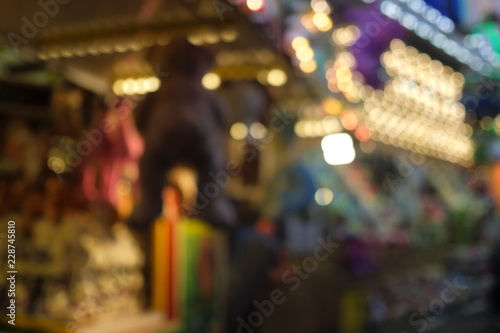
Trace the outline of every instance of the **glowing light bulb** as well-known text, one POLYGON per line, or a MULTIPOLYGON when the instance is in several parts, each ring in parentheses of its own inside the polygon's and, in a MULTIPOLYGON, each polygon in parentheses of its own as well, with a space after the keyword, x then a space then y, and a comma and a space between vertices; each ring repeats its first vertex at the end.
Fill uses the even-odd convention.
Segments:
POLYGON ((315 61, 314 60, 310 60, 310 61, 301 62, 300 65, 299 64, 301 70, 305 73, 310 73, 314 72, 317 68, 317 65, 315 61))
POLYGON ((252 124, 251 125, 249 131, 250 135, 254 138, 259 140, 265 138, 267 134, 267 130, 265 126, 262 124, 257 122, 252 124))
POLYGON ((321 145, 324 155, 325 160, 328 164, 333 165, 350 164, 355 158, 356 154, 353 145, 353 141, 350 135, 346 133, 340 133, 336 134, 332 134, 327 136, 322 139, 321 145))
POLYGON ((242 140, 246 138, 248 134, 248 127, 243 123, 239 122, 234 124, 233 124, 230 129, 230 134, 233 139, 238 140, 242 140))
POLYGON ((331 29, 333 25, 333 24, 330 18, 327 14, 320 12, 318 12, 314 14, 313 18, 313 22, 316 27, 321 31, 327 31, 331 29))
POLYGON ((312 49, 308 46, 303 46, 299 48, 298 48, 296 52, 296 57, 301 61, 308 61, 314 58, 314 53, 312 49))
POLYGON ((264 1, 262 0, 247 0, 247 2, 246 3, 248 8, 253 11, 258 11, 264 7, 264 1))
POLYGON ((296 36, 298 37, 293 38, 292 43, 292 48, 296 50, 304 46, 309 46, 309 42, 305 37, 301 36, 296 36))
POLYGON ((330 204, 333 200, 334 196, 333 192, 330 189, 326 188, 321 188, 316 191, 315 196, 315 202, 322 206, 326 206, 330 204))
POLYGON ((213 73, 207 73, 202 79, 202 84, 205 88, 209 90, 213 90, 217 89, 220 85, 221 84, 221 80, 219 76, 217 74, 213 73))
POLYGON ((268 73, 267 78, 267 80, 270 85, 278 87, 279 86, 283 86, 287 81, 287 75, 283 70, 279 69, 273 69, 268 73))

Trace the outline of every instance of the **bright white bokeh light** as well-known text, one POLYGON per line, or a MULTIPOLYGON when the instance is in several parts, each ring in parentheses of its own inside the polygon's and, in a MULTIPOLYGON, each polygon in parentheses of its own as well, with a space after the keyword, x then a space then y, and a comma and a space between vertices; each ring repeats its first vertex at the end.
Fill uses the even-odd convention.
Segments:
POLYGON ((428 39, 432 31, 432 28, 426 23, 421 22, 417 25, 416 34, 423 38, 428 39))
POLYGON ((354 160, 356 155, 354 150, 353 141, 350 135, 346 133, 339 133, 326 136, 322 139, 321 146, 323 150, 325 160, 328 164, 332 165, 336 165, 349 164, 354 160))
POLYGON ((439 29, 446 33, 450 33, 454 31, 455 27, 455 26, 452 20, 445 16, 440 16, 440 17, 437 22, 437 25, 439 29))
POLYGON ((414 11, 418 13, 423 13, 425 9, 426 11, 427 5, 421 0, 413 0, 409 3, 409 7, 414 11))
POLYGON ((406 28, 410 30, 414 30, 417 26, 418 25, 418 21, 416 17, 414 15, 410 14, 404 14, 404 16, 400 20, 402 25, 406 28))
POLYGON ((443 48, 443 46, 446 40, 447 40, 446 36, 441 33, 437 32, 436 32, 432 35, 431 39, 431 43, 435 46, 439 48, 443 48))
POLYGON ((437 9, 430 7, 427 11, 425 16, 428 21, 434 24, 436 24, 438 20, 441 16, 440 12, 437 9))
POLYGON ((249 132, 252 137, 259 140, 265 138, 267 135, 267 131, 266 127, 262 124, 258 122, 256 122, 252 124, 251 123, 249 132))
POLYGON ((386 0, 382 2, 381 7, 381 11, 387 16, 391 18, 396 20, 400 18, 402 14, 402 9, 396 4, 387 0, 386 0))
POLYGON ((333 200, 334 196, 333 192, 330 189, 326 188, 321 188, 316 191, 315 196, 315 200, 318 204, 322 206, 326 206, 330 204, 333 200))

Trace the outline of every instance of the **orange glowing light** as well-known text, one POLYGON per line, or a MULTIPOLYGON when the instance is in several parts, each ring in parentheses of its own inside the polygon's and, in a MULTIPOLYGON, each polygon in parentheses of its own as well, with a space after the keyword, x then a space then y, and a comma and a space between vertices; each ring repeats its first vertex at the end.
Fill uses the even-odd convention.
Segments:
POLYGON ((340 90, 336 82, 329 82, 328 84, 328 88, 331 92, 336 93, 340 93, 340 90))
POLYGON ((327 97, 329 98, 325 98, 322 102, 322 105, 326 112, 333 115, 337 115, 341 113, 343 108, 342 103, 338 100, 334 98, 330 97, 327 97))
POLYGON ((355 135, 358 140, 362 142, 366 142, 370 140, 370 134, 369 130, 366 126, 362 125, 358 127, 357 127, 355 131, 355 135))
POLYGON ((247 0, 246 5, 247 3, 247 6, 250 10, 255 11, 261 10, 264 6, 264 1, 262 0, 247 0))
POLYGON ((354 130, 358 126, 358 122, 357 118, 353 112, 351 111, 345 111, 341 116, 341 121, 344 128, 348 130, 354 130))

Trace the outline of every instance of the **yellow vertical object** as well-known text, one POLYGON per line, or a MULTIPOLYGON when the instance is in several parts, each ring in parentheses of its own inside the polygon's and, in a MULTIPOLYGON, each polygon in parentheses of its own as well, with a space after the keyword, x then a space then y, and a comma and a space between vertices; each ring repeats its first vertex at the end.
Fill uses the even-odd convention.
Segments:
MULTIPOLYGON (((168 202, 165 206, 163 215, 154 222, 152 230, 152 259, 151 263, 152 275, 151 301, 153 309, 164 313, 170 324, 177 329, 189 331, 198 327, 200 321, 206 326, 223 327, 223 323, 225 311, 226 291, 228 271, 226 238, 224 232, 218 231, 206 222, 193 218, 181 217, 176 209, 167 209, 174 206, 172 202, 168 202)), ((170 193, 166 193, 165 201, 176 198, 170 193)))
POLYGON ((344 293, 341 299, 340 318, 340 333, 358 333, 363 332, 366 324, 367 312, 366 299, 363 292, 359 291, 348 291, 344 293))
POLYGON ((169 262, 169 232, 168 223, 165 218, 160 218, 155 221, 152 231, 153 232, 152 253, 152 303, 153 309, 166 313, 168 310, 168 296, 169 276, 168 272, 169 262))

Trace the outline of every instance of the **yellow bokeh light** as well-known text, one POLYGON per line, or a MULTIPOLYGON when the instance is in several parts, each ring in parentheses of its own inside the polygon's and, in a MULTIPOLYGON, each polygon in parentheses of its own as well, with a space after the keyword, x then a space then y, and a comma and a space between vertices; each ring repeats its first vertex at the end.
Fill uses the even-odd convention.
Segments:
POLYGON ((135 93, 134 88, 135 79, 130 78, 125 80, 122 83, 122 91, 127 95, 132 95, 135 93))
POLYGON ((238 140, 242 140, 246 138, 248 134, 248 127, 243 123, 239 122, 234 124, 233 124, 230 129, 230 134, 233 139, 238 140))
POLYGON ((337 60, 338 62, 342 67, 353 68, 356 66, 356 60, 354 56, 350 52, 344 51, 345 52, 341 52, 337 57, 337 60))
POLYGON ((391 41, 390 45, 390 49, 396 54, 404 54, 405 48, 406 48, 406 44, 402 41, 398 39, 395 39, 391 41))
POLYGON ((116 95, 120 96, 125 94, 125 93, 122 88, 123 84, 123 80, 119 79, 120 80, 116 80, 113 85, 113 91, 116 95))
POLYGON ((331 8, 329 4, 324 0, 318 0, 314 1, 314 0, 311 3, 311 5, 312 9, 316 12, 321 12, 327 14, 328 14, 331 12, 331 8))
POLYGON ((328 97, 328 98, 323 99, 322 104, 323 107, 326 112, 333 115, 338 115, 342 112, 343 108, 343 107, 342 103, 338 100, 332 97, 328 97))
POLYGON ((351 25, 349 26, 337 29, 332 33, 332 40, 337 44, 345 46, 350 46, 354 44, 360 37, 361 36, 361 32, 359 28, 355 25, 351 25))
POLYGON ((213 73, 207 73, 202 79, 202 84, 205 88, 209 90, 213 90, 217 89, 220 85, 221 84, 221 80, 219 76, 217 74, 213 73))
POLYGON ((161 84, 159 79, 156 77, 151 77, 146 80, 146 84, 149 92, 153 92, 159 89, 160 85, 161 84))
POLYGON ((301 19, 300 19, 302 24, 307 30, 312 32, 317 31, 317 29, 315 23, 313 22, 312 15, 308 13, 306 14, 301 15, 301 19))
POLYGON ((231 42, 235 41, 238 37, 239 34, 237 30, 235 29, 227 29, 220 32, 220 38, 225 42, 231 42))
POLYGON ((352 73, 350 69, 346 67, 340 67, 337 71, 336 73, 337 79, 340 82, 348 82, 352 80, 352 73))
POLYGON ((330 30, 333 26, 332 20, 330 18, 327 14, 320 12, 318 12, 314 14, 313 19, 312 19, 315 26, 321 31, 326 31, 330 30))
POLYGON ((300 69, 305 73, 310 73, 314 72, 317 68, 317 65, 315 61, 313 60, 309 60, 311 61, 305 61, 300 63, 300 69))
POLYGON ((194 45, 202 45, 203 43, 203 36, 199 34, 192 34, 187 37, 189 43, 193 44, 194 45))
POLYGON ((305 46, 309 46, 309 42, 305 37, 301 36, 296 36, 292 41, 292 45, 293 49, 297 50, 302 47, 305 46))
POLYGON ((314 58, 314 53, 312 49, 308 46, 303 46, 299 48, 298 48, 296 52, 296 57, 301 61, 308 61, 314 58))
POLYGON ((268 73, 267 78, 267 80, 270 85, 278 87, 279 86, 283 86, 287 81, 287 75, 283 70, 279 69, 273 69, 268 73))
POLYGON ((247 2, 246 3, 248 8, 253 11, 257 11, 263 8, 264 4, 264 1, 262 0, 247 0, 247 2))

